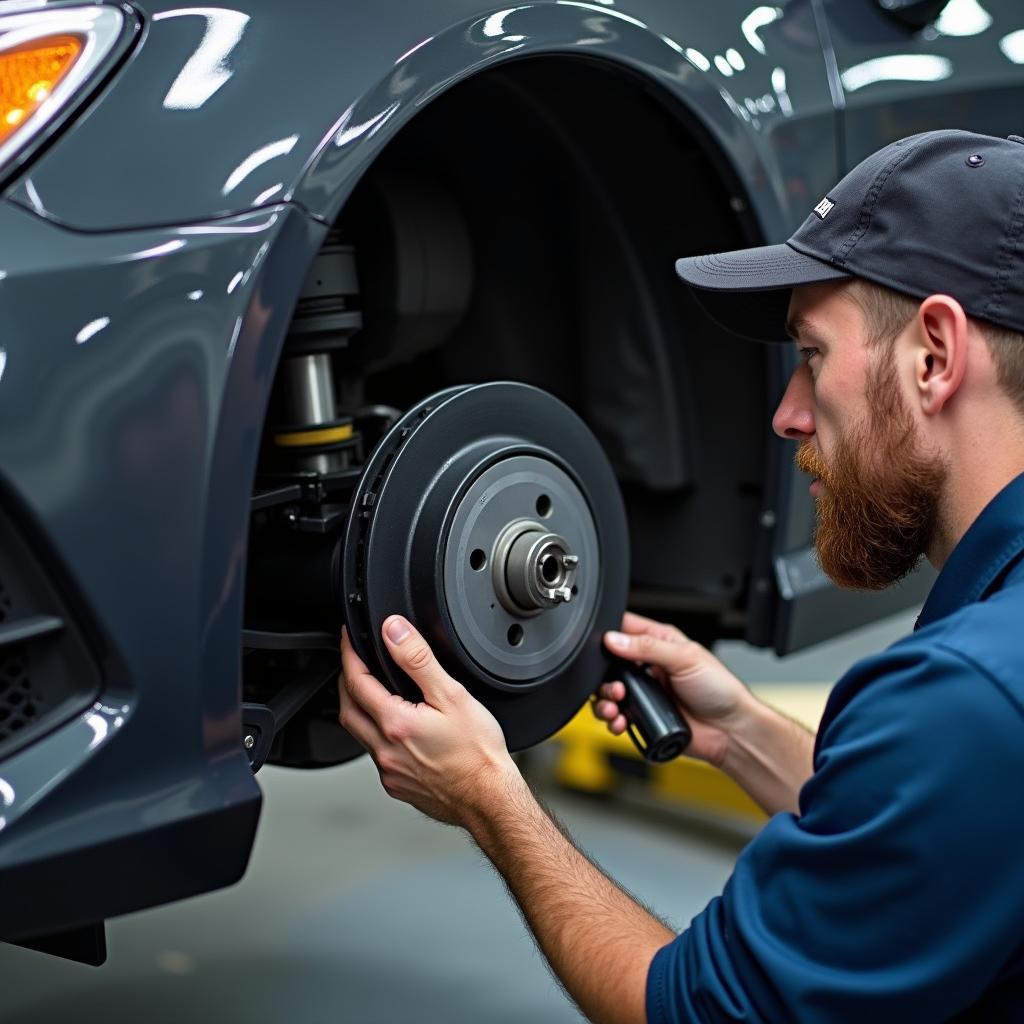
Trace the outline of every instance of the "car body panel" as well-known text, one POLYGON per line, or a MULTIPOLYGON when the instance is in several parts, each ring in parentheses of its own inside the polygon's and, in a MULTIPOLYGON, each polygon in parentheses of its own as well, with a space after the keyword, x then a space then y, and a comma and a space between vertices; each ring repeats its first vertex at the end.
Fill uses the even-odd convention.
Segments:
POLYGON ((835 154, 819 140, 832 137, 833 108, 811 4, 801 0, 786 5, 784 14, 758 29, 744 23, 750 5, 736 1, 698 9, 665 0, 633 0, 625 7, 555 0, 493 12, 470 0, 418 6, 375 4, 326 5, 317 0, 300 0, 283 8, 272 0, 251 0, 230 10, 153 2, 138 4, 145 33, 116 80, 11 192, 12 198, 42 215, 81 230, 111 230, 224 216, 292 198, 315 216, 330 220, 376 153, 423 105, 460 81, 497 63, 545 54, 608 61, 639 74, 707 128, 728 165, 744 178, 762 233, 773 238, 800 222, 808 197, 835 178, 835 154), (269 58, 279 66, 302 69, 301 88, 290 92, 287 79, 266 72, 269 58))
POLYGON ((0 863, 5 892, 2 934, 11 937, 121 911, 225 884, 241 873, 247 861, 259 808, 260 794, 240 742, 239 638, 248 504, 267 395, 299 287, 325 229, 293 207, 278 207, 208 224, 98 236, 67 232, 9 203, 0 203, 5 273, 0 290, 5 325, 0 383, 0 464, 5 491, 13 492, 79 590, 95 621, 104 689, 95 705, 2 763, 4 802, 0 863), (40 901, 37 887, 19 886, 19 877, 37 877, 42 863, 57 864, 73 850, 79 857, 47 890, 62 898, 40 901), (203 821, 215 842, 200 866, 192 858, 168 859, 177 833, 196 843, 203 821), (110 864, 160 865, 124 875, 112 895, 108 879, 85 873, 102 849, 110 864))

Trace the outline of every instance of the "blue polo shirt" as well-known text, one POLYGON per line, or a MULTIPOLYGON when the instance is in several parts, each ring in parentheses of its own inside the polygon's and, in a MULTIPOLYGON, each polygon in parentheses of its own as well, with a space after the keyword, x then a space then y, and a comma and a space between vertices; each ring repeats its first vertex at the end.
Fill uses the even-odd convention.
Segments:
POLYGON ((800 793, 800 815, 777 813, 742 853, 725 888, 681 935, 655 955, 647 979, 647 1014, 650 1024, 686 1022, 852 1022, 872 1024, 960 1020, 997 1022, 1024 1021, 1024 474, 995 496, 962 538, 937 578, 912 635, 852 667, 833 688, 816 739, 813 774, 800 793))

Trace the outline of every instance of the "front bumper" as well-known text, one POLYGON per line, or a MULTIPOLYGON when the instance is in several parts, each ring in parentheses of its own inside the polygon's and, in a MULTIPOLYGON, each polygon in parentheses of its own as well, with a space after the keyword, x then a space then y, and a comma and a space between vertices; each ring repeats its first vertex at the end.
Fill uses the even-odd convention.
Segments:
POLYGON ((262 799, 240 742, 240 649, 244 561, 251 487, 265 408, 282 341, 305 273, 325 234, 324 227, 288 205, 203 224, 111 234, 65 231, 5 201, 0 206, 0 502, 38 549, 85 644, 98 679, 76 690, 82 697, 0 761, 0 939, 63 929, 230 884, 244 873, 262 799))

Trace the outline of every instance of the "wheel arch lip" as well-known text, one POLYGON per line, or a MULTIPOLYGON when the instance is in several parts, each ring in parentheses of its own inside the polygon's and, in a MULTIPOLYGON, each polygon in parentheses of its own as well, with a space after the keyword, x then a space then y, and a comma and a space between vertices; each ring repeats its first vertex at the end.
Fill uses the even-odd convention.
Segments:
POLYGON ((671 35, 661 34, 630 13, 577 0, 525 4, 464 19, 416 44, 395 61, 390 71, 353 101, 321 140, 287 197, 328 222, 334 222, 357 183, 379 153, 415 116, 453 88, 488 70, 536 58, 559 58, 595 63, 627 74, 680 118, 698 138, 700 146, 755 214, 750 227, 753 242, 792 220, 781 181, 761 138, 738 113, 736 103, 671 35), (601 18, 608 23, 599 35, 595 25, 601 18))

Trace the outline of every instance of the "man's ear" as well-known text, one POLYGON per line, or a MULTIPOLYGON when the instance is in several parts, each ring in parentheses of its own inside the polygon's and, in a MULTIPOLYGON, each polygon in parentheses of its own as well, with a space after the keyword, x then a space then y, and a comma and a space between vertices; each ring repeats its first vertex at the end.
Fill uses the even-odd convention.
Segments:
POLYGON ((967 316, 958 302, 948 295, 935 294, 922 301, 915 319, 916 329, 913 336, 914 346, 914 386, 925 415, 934 415, 940 412, 960 387, 966 369, 969 335, 967 316))

